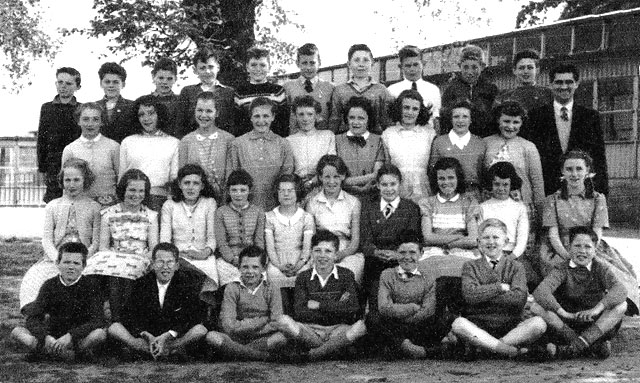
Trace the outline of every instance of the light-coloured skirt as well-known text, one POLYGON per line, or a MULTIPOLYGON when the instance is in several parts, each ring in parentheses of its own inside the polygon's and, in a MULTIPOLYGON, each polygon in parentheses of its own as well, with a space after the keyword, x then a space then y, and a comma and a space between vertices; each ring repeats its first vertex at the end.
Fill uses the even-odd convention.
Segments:
POLYGON ((426 247, 420 260, 420 263, 433 272, 432 274, 435 279, 444 276, 460 277, 462 272, 462 268, 465 263, 470 260, 478 259, 480 256, 477 250, 470 250, 457 248, 445 250, 439 247, 426 247))
MULTIPOLYGON (((267 277, 269 282, 273 284, 277 288, 291 288, 295 287, 296 276, 288 277, 283 273, 277 267, 270 263, 269 263, 267 267, 267 277)), ((310 263, 306 263, 298 272, 298 274, 310 268, 310 263)))
POLYGON ((55 263, 47 258, 42 258, 27 270, 21 282, 19 294, 20 308, 21 310, 26 305, 35 301, 43 284, 49 279, 59 275, 59 269, 55 263))
POLYGON ((87 260, 87 264, 83 272, 84 275, 100 275, 124 278, 134 280, 139 278, 146 273, 150 264, 150 259, 144 255, 125 253, 106 250, 98 252, 92 257, 87 260))

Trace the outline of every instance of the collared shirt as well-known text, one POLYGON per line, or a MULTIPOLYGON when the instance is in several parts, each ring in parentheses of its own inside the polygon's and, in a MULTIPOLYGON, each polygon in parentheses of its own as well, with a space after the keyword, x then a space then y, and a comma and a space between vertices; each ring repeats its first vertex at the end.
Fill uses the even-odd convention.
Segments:
POLYGON ((98 133, 98 135, 92 139, 85 138, 82 134, 79 138, 80 142, 85 143, 97 143, 100 139, 102 137, 101 133, 98 133))
POLYGON ((80 279, 82 276, 81 274, 76 280, 70 283, 66 283, 60 275, 59 278, 59 279, 62 285, 66 287, 72 286, 76 284, 80 279))
POLYGON ((377 83, 371 76, 370 77, 369 75, 367 84, 363 86, 358 85, 353 78, 350 78, 347 82, 347 84, 349 84, 360 93, 369 87, 377 83))
MULTIPOLYGON (((407 274, 409 273, 400 266, 397 266, 397 272, 400 277, 404 279, 405 279, 409 276, 407 274)), ((418 269, 417 267, 413 270, 409 272, 414 276, 421 276, 422 274, 418 269)))
POLYGON ((457 135, 452 129, 448 134, 448 136, 452 144, 462 150, 463 149, 467 146, 469 142, 471 137, 471 133, 469 132, 462 136, 457 135))
POLYGON ((199 85, 203 92, 204 91, 208 91, 212 92, 213 91, 219 86, 223 86, 216 78, 211 85, 203 84, 205 83, 200 83, 199 85))
POLYGON ((256 287, 252 289, 245 285, 242 281, 241 279, 239 282, 240 286, 241 286, 249 292, 249 294, 254 295, 255 297, 255 295, 260 288, 265 282, 264 274, 260 281, 256 287))
POLYGON ((442 203, 451 202, 455 202, 460 198, 460 194, 459 193, 448 199, 447 199, 444 197, 439 193, 436 195, 439 202, 442 203))
POLYGON ((393 201, 389 202, 388 202, 382 198, 381 197, 380 204, 380 209, 384 214, 385 208, 386 210, 387 205, 391 205, 391 210, 390 214, 393 214, 398 207, 398 206, 400 202, 400 198, 398 195, 393 201))
POLYGON ((200 133, 196 133, 196 139, 199 141, 203 141, 207 139, 212 140, 214 140, 218 138, 218 133, 217 131, 207 136, 201 135, 200 133))
POLYGON ((259 133, 254 130, 252 130, 247 134, 247 138, 254 140, 263 139, 271 141, 276 140, 279 136, 272 132, 274 131, 269 130, 263 133, 259 133))
POLYGON ((492 269, 493 269, 498 266, 502 258, 502 256, 498 256, 496 259, 492 259, 486 256, 484 257, 487 262, 492 269), (497 261, 494 268, 494 261, 497 261))
POLYGON ((565 152, 567 151, 570 135, 571 129, 572 115, 573 99, 565 105, 563 105, 558 102, 554 100, 553 105, 556 125, 559 138, 562 150, 565 152), (566 108, 567 111, 568 121, 564 121, 561 116, 562 116, 562 108, 566 108))
MULTIPOLYGON (((62 102, 60 96, 58 95, 56 95, 53 100, 52 103, 55 104, 66 104, 62 102)), ((76 104, 79 104, 75 96, 72 96, 70 100, 67 104, 69 104, 73 106, 76 106, 76 104)))
MULTIPOLYGON (((580 267, 572 260, 570 260, 569 263, 569 267, 571 268, 575 268, 580 267)), ((590 271, 592 270, 593 261, 591 261, 585 266, 588 271, 590 271)))
MULTIPOLYGON (((369 137, 371 132, 367 131, 365 133, 361 135, 365 140, 366 141, 369 137)), ((346 134, 347 136, 352 137, 356 136, 350 129, 346 134)))
POLYGON ((162 308, 164 304, 165 298, 170 281, 167 283, 163 284, 156 280, 158 289, 158 297, 160 305, 161 309, 162 308))
POLYGON ((313 86, 319 82, 319 76, 315 76, 314 78, 310 79, 308 79, 305 77, 301 75, 297 80, 304 86, 305 82, 308 80, 310 81, 313 86))
POLYGON ((341 190, 336 199, 330 203, 323 191, 313 196, 307 205, 307 211, 312 214, 315 220, 317 228, 331 231, 340 238, 341 249, 347 246, 351 237, 352 213, 357 208, 358 202, 357 198, 341 190))
POLYGON ((313 267, 311 275, 310 280, 314 280, 314 277, 317 277, 322 288, 324 288, 328 282, 331 276, 333 276, 335 280, 339 280, 337 267, 334 265, 332 270, 326 278, 326 279, 321 276, 321 275, 317 273, 315 266, 313 267))
MULTIPOLYGON (((441 108, 441 96, 439 88, 435 85, 422 79, 415 80, 417 90, 424 99, 424 105, 428 108, 431 106, 432 117, 440 117, 439 113, 441 108)), ((414 82, 406 79, 405 79, 388 87, 389 92, 395 97, 397 98, 402 91, 411 89, 414 82)))

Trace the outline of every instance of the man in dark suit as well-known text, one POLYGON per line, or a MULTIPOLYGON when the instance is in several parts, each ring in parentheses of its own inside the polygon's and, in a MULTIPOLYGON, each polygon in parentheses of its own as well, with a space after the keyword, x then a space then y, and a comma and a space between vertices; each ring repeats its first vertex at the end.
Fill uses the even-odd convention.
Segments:
POLYGON ((109 335, 139 353, 151 355, 154 359, 173 354, 185 354, 187 347, 203 339, 207 332, 206 328, 198 322, 200 304, 198 298, 198 292, 185 274, 178 270, 178 262, 179 250, 171 243, 160 243, 154 249, 152 255, 152 266, 154 272, 148 274, 137 281, 122 316, 122 322, 115 322, 108 328, 109 335))
POLYGON ((597 111, 574 104, 574 94, 579 85, 579 74, 577 69, 574 65, 564 64, 554 67, 550 72, 550 80, 554 98, 553 103, 531 110, 529 116, 529 122, 521 135, 535 144, 540 154, 546 195, 552 194, 560 188, 561 182, 560 157, 566 152, 579 149, 589 154, 593 158, 594 188, 601 193, 608 194, 608 183, 607 166, 603 134, 600 124, 600 117, 597 111))

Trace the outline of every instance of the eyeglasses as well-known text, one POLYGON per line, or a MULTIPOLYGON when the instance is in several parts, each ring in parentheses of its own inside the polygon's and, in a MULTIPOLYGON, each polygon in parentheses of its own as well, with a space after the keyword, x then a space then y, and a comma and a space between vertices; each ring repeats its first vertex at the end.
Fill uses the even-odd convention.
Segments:
POLYGON ((173 260, 164 262, 166 261, 156 260, 154 263, 155 266, 161 268, 165 266, 169 268, 173 268, 176 264, 176 261, 173 260))

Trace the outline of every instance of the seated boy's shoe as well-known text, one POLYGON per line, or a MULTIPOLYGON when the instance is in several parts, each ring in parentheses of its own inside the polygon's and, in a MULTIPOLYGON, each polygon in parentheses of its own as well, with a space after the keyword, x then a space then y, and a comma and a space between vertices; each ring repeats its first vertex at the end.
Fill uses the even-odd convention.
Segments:
POLYGON ((526 348, 520 348, 515 358, 517 360, 536 362, 543 362, 549 360, 553 358, 547 348, 540 345, 532 345, 526 348))
POLYGON ((577 357, 579 354, 572 346, 564 345, 556 345, 552 343, 548 343, 546 347, 551 359, 563 360, 570 359, 577 357))
POLYGON ((591 354, 595 357, 601 359, 607 359, 611 354, 611 343, 608 339, 604 341, 598 341, 591 346, 590 349, 591 354))
POLYGON ((414 344, 408 339, 404 339, 399 348, 402 353, 406 356, 413 359, 424 359, 426 356, 426 352, 424 348, 420 346, 414 344))

